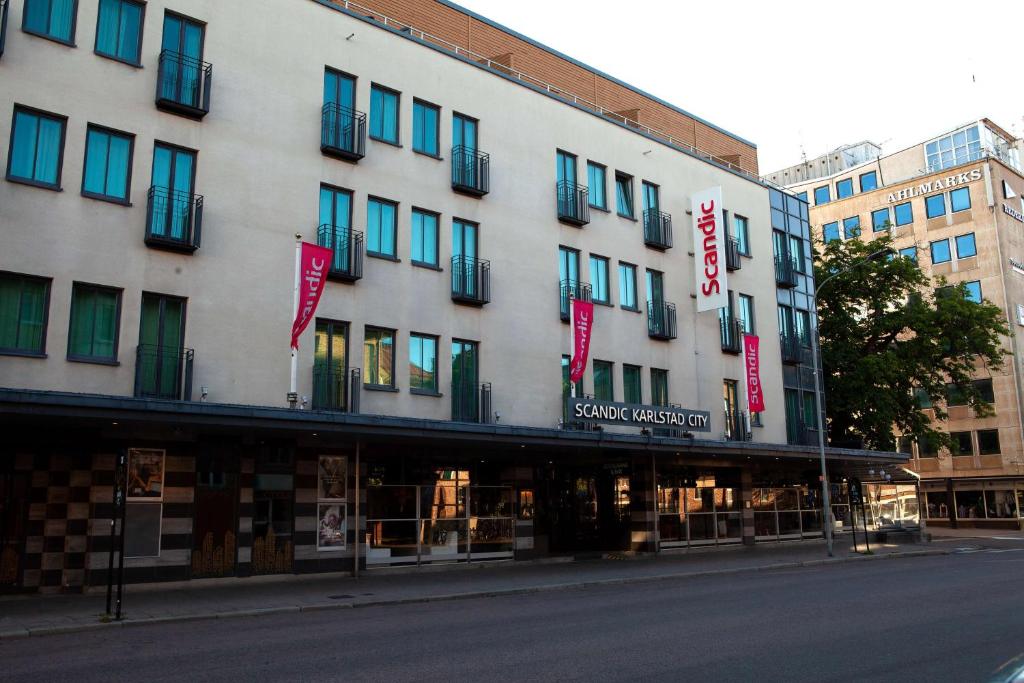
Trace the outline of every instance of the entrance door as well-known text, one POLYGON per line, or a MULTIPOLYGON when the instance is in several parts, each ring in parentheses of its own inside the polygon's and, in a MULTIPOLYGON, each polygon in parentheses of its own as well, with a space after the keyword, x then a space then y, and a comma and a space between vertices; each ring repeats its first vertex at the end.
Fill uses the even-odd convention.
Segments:
POLYGON ((477 399, 478 357, 478 348, 475 342, 454 339, 452 343, 452 419, 458 421, 479 422, 479 407, 477 399))
POLYGON ((6 592, 17 588, 20 584, 27 520, 29 493, 29 474, 22 472, 17 472, 7 468, 0 472, 0 592, 6 592))
POLYGON ((455 175, 452 182, 469 187, 480 187, 480 165, 477 157, 478 141, 478 121, 469 117, 459 114, 453 114, 453 126, 452 139, 455 175))
POLYGON ((193 538, 192 569, 192 578, 227 576, 234 574, 236 562, 236 541, 238 490, 237 458, 233 458, 229 448, 200 452, 197 459, 196 474, 196 509, 193 538))
POLYGON ((138 361, 142 366, 136 369, 138 396, 175 399, 181 399, 181 390, 185 312, 185 300, 164 295, 145 293, 142 298, 138 361))
POLYGON ((204 28, 201 24, 178 15, 167 14, 164 19, 162 50, 172 53, 170 57, 162 62, 163 76, 161 98, 170 100, 194 107, 200 106, 204 28))
POLYGON ((154 148, 151 185, 154 189, 154 197, 150 218, 149 233, 154 236, 176 240, 190 241, 192 233, 192 202, 194 187, 195 163, 196 152, 158 143, 154 148))
POLYGON ((624 467, 595 467, 555 470, 548 492, 551 523, 550 535, 552 552, 593 552, 626 550, 629 546, 630 508, 630 477, 624 467))
POLYGON ((253 520, 252 573, 257 574, 284 573, 292 571, 294 552, 293 534, 294 524, 294 456, 291 447, 266 444, 257 455, 253 489, 253 520))

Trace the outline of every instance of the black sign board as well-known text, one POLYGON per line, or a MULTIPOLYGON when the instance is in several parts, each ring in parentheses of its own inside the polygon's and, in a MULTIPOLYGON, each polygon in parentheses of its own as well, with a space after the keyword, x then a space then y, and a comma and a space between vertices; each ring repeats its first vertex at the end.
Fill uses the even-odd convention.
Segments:
POLYGON ((670 428, 693 432, 711 432, 709 412, 666 406, 658 406, 613 402, 579 398, 569 398, 569 415, 571 420, 597 422, 626 426, 670 428))

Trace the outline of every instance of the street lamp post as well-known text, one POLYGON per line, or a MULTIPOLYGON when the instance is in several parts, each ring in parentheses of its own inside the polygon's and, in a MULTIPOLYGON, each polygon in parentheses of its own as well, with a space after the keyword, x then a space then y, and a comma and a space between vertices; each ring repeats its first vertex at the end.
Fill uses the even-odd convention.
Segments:
POLYGON ((824 384, 820 377, 818 357, 820 349, 817 307, 817 298, 822 287, 829 281, 839 275, 846 273, 863 264, 881 257, 896 253, 890 248, 885 248, 870 254, 866 257, 828 276, 817 285, 814 292, 816 329, 812 335, 812 362, 815 385, 815 400, 818 425, 818 435, 822 490, 823 518, 828 556, 833 557, 833 525, 831 521, 831 510, 830 495, 825 453, 825 418, 822 413, 821 394, 824 390, 824 384))

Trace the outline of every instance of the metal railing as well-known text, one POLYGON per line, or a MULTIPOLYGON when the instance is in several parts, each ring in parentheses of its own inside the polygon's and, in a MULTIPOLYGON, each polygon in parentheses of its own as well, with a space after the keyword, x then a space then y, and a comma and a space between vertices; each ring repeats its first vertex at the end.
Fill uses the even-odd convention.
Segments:
POLYGON ((578 184, 563 180, 556 183, 557 210, 558 220, 579 226, 589 223, 590 217, 588 195, 588 188, 578 184))
POLYGON ((647 246, 661 250, 673 247, 672 219, 670 214, 655 210, 649 209, 643 211, 644 242, 647 246))
POLYGON ((459 145, 452 148, 451 171, 451 180, 453 190, 476 196, 483 196, 489 192, 489 154, 480 151, 470 147, 459 145))
POLYGON ((191 253, 200 247, 204 200, 203 196, 153 185, 147 193, 147 217, 145 239, 146 245, 191 253))
POLYGON ((348 282, 354 282, 363 277, 363 233, 345 228, 328 224, 319 225, 317 242, 319 246, 330 248, 333 252, 331 263, 328 272, 328 278, 348 282))
POLYGON ((676 307, 674 303, 659 301, 649 301, 648 306, 648 333, 650 338, 668 340, 677 338, 677 324, 676 307))
POLYGON ((311 401, 313 410, 321 410, 345 412, 348 407, 348 384, 346 380, 346 369, 340 366, 334 367, 327 365, 314 365, 312 372, 313 385, 311 401))
POLYGON ((743 334, 742 321, 736 318, 729 316, 720 316, 720 329, 721 347, 723 352, 738 354, 742 351, 742 336, 743 334))
POLYGON ((787 444, 792 445, 815 446, 819 445, 818 436, 818 429, 808 426, 804 420, 791 421, 787 419, 787 444))
POLYGON ((726 242, 726 262, 727 270, 732 271, 740 269, 741 265, 739 243, 737 239, 730 236, 726 242))
POLYGON ((592 290, 591 285, 574 280, 564 280, 560 282, 560 316, 563 322, 568 322, 570 317, 570 293, 573 298, 588 302, 592 300, 592 290))
POLYGON ((488 303, 490 299, 490 261, 461 255, 452 256, 451 265, 451 297, 453 301, 481 305, 488 303))
POLYGON ((141 344, 137 347, 134 390, 134 397, 141 397, 191 401, 194 349, 148 344, 141 344))
POLYGON ((326 155, 351 161, 357 161, 365 156, 366 124, 366 114, 343 106, 336 103, 330 103, 323 104, 321 122, 321 151, 326 155))
POLYGON ((724 418, 725 430, 724 435, 725 439, 731 441, 747 441, 751 439, 751 432, 745 411, 737 410, 724 410, 724 418))
POLYGON ((4 50, 7 24, 8 10, 8 0, 0 0, 0 57, 2 57, 4 50))
POLYGON ((200 119, 209 112, 212 80, 212 65, 208 63, 186 55, 168 50, 164 50, 160 52, 157 80, 156 105, 160 108, 200 119))
POLYGON ((776 282, 778 286, 786 288, 796 287, 798 283, 798 274, 796 268, 795 260, 787 251, 775 257, 774 261, 776 282))
POLYGON ((785 331, 780 333, 781 358, 783 363, 788 364, 799 364, 803 358, 801 341, 795 333, 785 331))
POLYGON ((491 420, 491 397, 492 391, 490 382, 476 384, 467 382, 457 383, 453 382, 451 396, 452 420, 455 421, 488 424, 491 420))

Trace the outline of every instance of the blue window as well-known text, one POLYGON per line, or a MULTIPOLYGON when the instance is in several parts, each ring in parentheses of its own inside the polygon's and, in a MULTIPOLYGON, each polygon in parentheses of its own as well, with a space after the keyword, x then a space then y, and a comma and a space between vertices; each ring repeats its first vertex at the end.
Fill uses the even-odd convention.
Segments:
POLYGON ((396 258, 396 204, 386 200, 374 198, 370 198, 368 202, 367 219, 367 252, 373 255, 396 258))
POLYGON ((929 219, 945 215, 945 199, 944 194, 940 194, 930 196, 925 198, 926 210, 926 217, 929 219))
POLYGON ((859 215, 843 219, 843 227, 845 238, 850 239, 860 236, 861 231, 859 215))
POLYGON ((370 137, 382 141, 397 145, 399 141, 398 126, 399 94, 394 91, 374 84, 371 88, 370 126, 370 137))
POLYGON ((902 226, 913 222, 913 212, 911 202, 905 202, 907 203, 898 204, 894 207, 895 225, 898 226, 902 226))
POLYGON ((633 310, 638 310, 637 296, 636 291, 636 266, 628 263, 620 262, 618 267, 620 298, 620 304, 622 308, 633 310))
POLYGON ((959 188, 950 192, 950 199, 951 211, 954 213, 970 209, 971 207, 971 202, 969 192, 969 188, 959 188))
POLYGON ((930 246, 931 254, 931 260, 933 264, 937 264, 949 262, 951 259, 950 245, 948 239, 932 242, 930 246))
POLYGON ((73 43, 75 32, 77 9, 77 0, 25 0, 22 30, 38 35, 69 44, 73 43))
POLYGON ((588 175, 589 203, 591 207, 607 210, 606 188, 606 168, 602 165, 588 161, 587 167, 588 175))
POLYGON ((615 176, 617 209, 618 215, 629 218, 633 218, 634 214, 634 210, 632 176, 617 171, 615 176))
POLYGON ((814 197, 816 205, 827 204, 830 200, 830 190, 828 185, 820 187, 814 189, 814 197))
POLYGON ((905 248, 899 250, 899 255, 904 258, 911 260, 917 264, 917 251, 916 247, 913 246, 905 248))
POLYGON ((89 126, 86 143, 85 167, 83 177, 82 194, 90 197, 126 202, 128 198, 133 147, 133 136, 94 126, 89 126))
POLYGON ((95 47, 96 53, 135 65, 139 65, 141 45, 141 32, 144 10, 144 4, 131 0, 100 0, 95 47))
POLYGON ((849 197, 854 194, 853 187, 853 182, 852 178, 847 178, 836 182, 836 191, 837 199, 841 199, 849 197))
POLYGON ((7 174, 8 179, 17 180, 55 189, 59 189, 61 172, 66 120, 62 117, 15 107, 7 174))
POLYGON ((982 299, 982 293, 980 281, 971 281, 964 283, 967 293, 966 298, 971 301, 978 303, 981 303, 982 299))
POLYGON ((824 240, 826 244, 832 241, 840 239, 839 228, 838 222, 832 222, 824 225, 823 228, 823 232, 824 240))
POLYGON ((876 210, 871 213, 873 231, 878 232, 887 230, 890 226, 890 217, 888 208, 884 208, 882 209, 876 210))
POLYGON ((411 236, 411 260, 415 263, 438 266, 438 214, 418 209, 413 209, 412 213, 411 236))
POLYGON ((439 156, 439 107, 414 99, 413 104, 413 150, 434 156, 439 156))
POLYGON ((589 256, 589 266, 593 301, 597 303, 610 304, 610 296, 608 283, 609 275, 609 262, 607 258, 594 255, 589 256))
POLYGON ((795 194, 797 198, 806 203, 808 199, 808 195, 806 191, 795 194))
POLYGON ((957 257, 960 259, 977 256, 975 237, 974 233, 957 236, 955 239, 957 253, 957 257))
POLYGON ((878 188, 877 179, 877 173, 874 171, 870 171, 862 174, 859 176, 861 192, 865 192, 876 189, 878 188))

